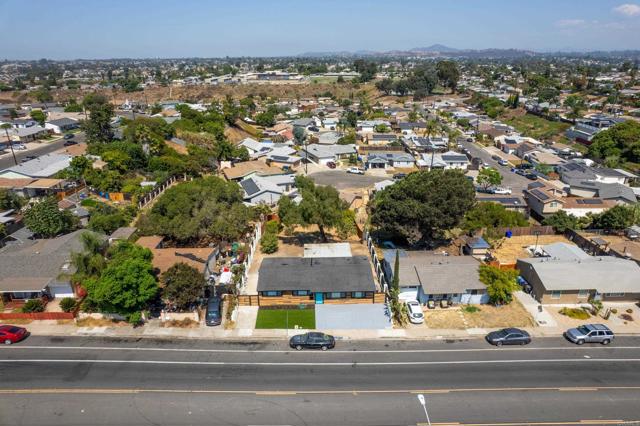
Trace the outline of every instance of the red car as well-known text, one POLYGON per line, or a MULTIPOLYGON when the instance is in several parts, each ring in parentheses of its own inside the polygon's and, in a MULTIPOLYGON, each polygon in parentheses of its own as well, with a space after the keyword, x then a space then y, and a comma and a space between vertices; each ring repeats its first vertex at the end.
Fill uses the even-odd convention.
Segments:
POLYGON ((9 325, 0 325, 0 343, 5 343, 3 344, 9 345, 13 343, 17 343, 27 337, 27 331, 25 328, 9 325))

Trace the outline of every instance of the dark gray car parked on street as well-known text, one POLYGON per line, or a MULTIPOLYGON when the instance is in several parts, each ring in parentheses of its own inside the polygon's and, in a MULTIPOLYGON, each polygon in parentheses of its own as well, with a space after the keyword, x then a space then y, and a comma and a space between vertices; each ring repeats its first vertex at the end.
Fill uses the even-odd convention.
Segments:
POLYGON ((506 328, 500 330, 489 333, 486 337, 486 340, 491 344, 496 346, 509 345, 523 345, 531 343, 531 336, 525 331, 520 329, 514 328, 506 328))

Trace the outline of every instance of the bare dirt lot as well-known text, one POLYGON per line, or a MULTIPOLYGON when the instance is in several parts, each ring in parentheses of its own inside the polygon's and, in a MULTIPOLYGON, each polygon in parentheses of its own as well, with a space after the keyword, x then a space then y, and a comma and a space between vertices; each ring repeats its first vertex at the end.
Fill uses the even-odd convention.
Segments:
MULTIPOLYGON (((526 247, 535 246, 536 242, 536 235, 526 235, 524 236, 515 236, 501 240, 502 241, 497 249, 492 250, 493 256, 502 264, 515 264, 518 258, 526 258, 531 257, 530 253, 526 251, 526 247)), ((540 235, 538 238, 538 246, 560 242, 568 243, 573 245, 573 243, 562 235, 540 235)))

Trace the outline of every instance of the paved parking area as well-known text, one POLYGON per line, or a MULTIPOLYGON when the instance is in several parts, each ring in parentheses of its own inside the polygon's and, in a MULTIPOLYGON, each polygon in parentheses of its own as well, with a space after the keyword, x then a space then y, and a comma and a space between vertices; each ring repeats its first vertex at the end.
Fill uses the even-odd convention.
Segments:
POLYGON ((354 329, 388 329, 392 328, 391 320, 385 313, 385 304, 359 304, 337 305, 328 305, 324 304, 315 306, 316 314, 316 329, 323 330, 354 329))
POLYGON ((309 177, 313 179, 316 184, 332 186, 338 190, 357 188, 367 188, 372 186, 376 183, 390 178, 390 176, 377 176, 373 175, 368 172, 364 175, 359 175, 347 173, 345 170, 336 169, 330 170, 317 171, 309 174, 309 177))

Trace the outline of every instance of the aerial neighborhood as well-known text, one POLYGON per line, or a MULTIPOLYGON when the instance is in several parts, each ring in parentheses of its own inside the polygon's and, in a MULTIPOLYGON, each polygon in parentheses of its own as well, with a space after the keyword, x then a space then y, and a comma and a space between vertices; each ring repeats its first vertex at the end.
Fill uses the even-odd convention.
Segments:
POLYGON ((588 317, 622 331, 636 331, 634 320, 640 313, 640 158, 639 85, 634 64, 603 59, 596 78, 578 82, 573 64, 556 57, 556 66, 532 65, 525 76, 518 61, 485 61, 490 73, 457 59, 393 61, 296 58, 287 63, 167 61, 152 62, 97 61, 35 70, 29 61, 2 66, 0 76, 6 89, 20 92, 19 100, 1 103, 0 232, 2 320, 25 319, 31 324, 58 319, 64 327, 113 329, 211 336, 287 335, 287 329, 321 330, 339 334, 365 330, 419 337, 451 330, 468 334, 505 326, 561 331, 588 317))

